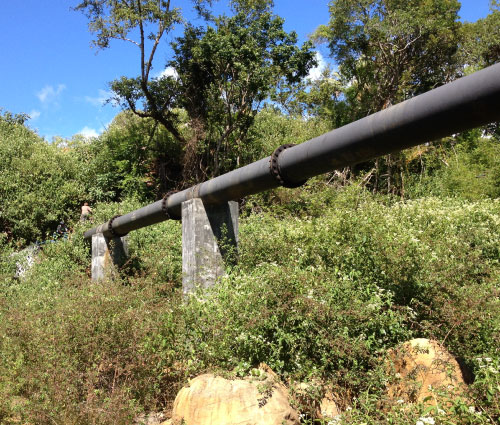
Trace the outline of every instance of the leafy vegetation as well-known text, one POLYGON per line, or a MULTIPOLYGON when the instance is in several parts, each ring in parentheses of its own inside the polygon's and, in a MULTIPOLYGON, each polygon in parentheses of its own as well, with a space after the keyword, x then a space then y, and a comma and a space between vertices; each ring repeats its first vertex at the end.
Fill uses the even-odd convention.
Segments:
POLYGON ((211 2, 204 0, 192 1, 207 21, 206 28, 187 25, 183 36, 172 43, 173 59, 167 63, 172 75, 153 78, 151 74, 153 60, 161 38, 182 20, 179 9, 173 7, 170 1, 82 1, 75 9, 86 13, 89 19, 89 28, 96 36, 95 44, 102 49, 108 47, 111 39, 118 39, 132 43, 140 49, 141 75, 135 78, 122 77, 110 83, 115 101, 141 118, 152 118, 177 141, 183 150, 183 172, 176 180, 177 184, 192 184, 228 171, 240 164, 247 133, 263 101, 277 91, 281 82, 289 86, 297 85, 315 63, 310 41, 298 48, 296 32, 288 33, 283 29, 283 19, 271 13, 272 1, 230 1, 234 16, 212 17, 204 6, 211 2), (183 131, 179 108, 187 113, 190 131, 183 131), (134 29, 139 29, 138 41, 131 38, 134 29), (153 25, 157 28, 148 37, 147 30, 153 25), (148 38, 153 44, 148 51, 148 38))
MULTIPOLYGON (((130 234, 131 256, 121 279, 97 284, 88 283, 89 252, 83 241, 80 225, 70 239, 47 246, 27 278, 19 282, 7 278, 1 286, 0 325, 2 361, 0 365, 0 409, 5 424, 17 416, 35 423, 112 423, 129 421, 141 411, 169 409, 178 389, 192 376, 209 370, 242 375, 264 361, 288 383, 311 381, 333 386, 344 408, 350 407, 344 423, 356 423, 362 418, 370 418, 371 423, 385 423, 386 417, 376 406, 385 396, 386 375, 381 360, 386 349, 415 336, 439 339, 479 377, 469 391, 476 409, 485 415, 473 423, 485 423, 499 416, 496 366, 500 333, 498 287, 500 274, 499 249, 500 220, 498 200, 469 201, 457 199, 427 198, 409 202, 398 202, 371 194, 355 185, 339 191, 319 181, 294 196, 295 202, 268 211, 264 204, 260 213, 251 212, 260 200, 249 203, 240 227, 240 262, 210 293, 194 295, 182 303, 180 224, 171 220, 130 234), (492 359, 486 371, 476 358, 492 359)), ((97 219, 138 207, 132 202, 103 205, 96 210, 97 219)), ((408 412, 393 406, 394 424, 424 412, 418 405, 408 412)), ((276 200, 289 195, 287 189, 275 192, 276 200)))
POLYGON ((283 19, 274 15, 269 0, 233 0, 230 16, 212 17, 209 0, 193 2, 207 22, 200 28, 188 27, 172 47, 172 66, 177 76, 151 79, 152 59, 162 37, 183 18, 170 2, 145 1, 81 1, 76 9, 86 12, 99 47, 107 47, 111 38, 133 41, 129 36, 140 34, 141 76, 112 82, 114 93, 125 108, 101 136, 90 140, 79 137, 47 143, 25 124, 26 116, 0 113, 0 423, 129 424, 141 412, 169 411, 176 393, 189 378, 206 371, 242 377, 264 361, 293 389, 300 382, 311 382, 316 398, 328 387, 336 394, 343 413, 337 424, 494 424, 500 422, 500 148, 497 124, 465 132, 381 159, 317 177, 298 190, 278 189, 241 200, 239 260, 211 291, 182 296, 181 225, 171 220, 129 234, 130 257, 115 280, 90 283, 90 248, 82 238, 88 223, 78 222, 79 207, 85 200, 93 206, 93 225, 158 199, 166 192, 265 157, 283 143, 298 143, 498 60, 498 2, 493 2, 491 14, 479 23, 459 23, 456 0, 410 1, 390 0, 330 1, 330 24, 319 28, 314 38, 325 41, 340 64, 338 72, 326 68, 317 80, 304 79, 314 62, 311 44, 297 46, 295 34, 283 31, 283 19), (386 387, 391 378, 383 361, 387 349, 416 336, 440 340, 471 374, 466 399, 430 408, 399 403, 388 397, 386 387), (72 227, 68 238, 43 245, 34 267, 21 278, 15 277, 18 250, 50 236, 62 218, 72 227))
POLYGON ((77 206, 79 201, 85 199, 85 190, 78 180, 81 164, 76 157, 63 148, 47 143, 20 122, 15 122, 6 117, 0 116, 0 155, 2 159, 0 163, 0 223, 5 238, 14 239, 22 246, 25 242, 39 239, 55 227, 60 219, 66 219, 69 212, 77 206))

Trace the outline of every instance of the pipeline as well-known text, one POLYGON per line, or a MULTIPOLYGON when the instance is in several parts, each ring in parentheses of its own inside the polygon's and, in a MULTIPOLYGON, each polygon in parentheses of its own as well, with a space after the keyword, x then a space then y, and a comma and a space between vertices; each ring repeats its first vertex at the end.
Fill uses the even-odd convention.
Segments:
POLYGON ((280 186, 296 187, 302 184, 309 178, 332 170, 339 169, 407 148, 500 120, 500 64, 496 64, 359 120, 295 146, 285 145, 278 148, 272 155, 250 164, 177 193, 171 194, 166 198, 124 215, 115 217, 111 220, 85 232, 83 238, 88 239, 98 232, 107 237, 116 236, 172 218, 180 219, 182 202, 195 198, 201 198, 205 203, 214 204, 238 199, 280 186))

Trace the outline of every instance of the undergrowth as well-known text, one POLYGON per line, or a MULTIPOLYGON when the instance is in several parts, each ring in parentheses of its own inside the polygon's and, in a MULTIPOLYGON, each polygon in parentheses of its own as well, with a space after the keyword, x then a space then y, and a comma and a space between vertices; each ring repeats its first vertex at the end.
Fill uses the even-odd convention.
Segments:
MULTIPOLYGON (((405 202, 373 195, 355 186, 336 191, 320 182, 296 191, 280 190, 250 198, 242 208, 239 261, 212 291, 181 297, 181 223, 170 220, 129 234, 130 257, 118 280, 90 283, 90 247, 83 241, 81 224, 77 224, 69 239, 45 246, 35 267, 21 281, 12 278, 12 260, 5 249, 0 264, 0 423, 67 424, 106 424, 129 423, 142 411, 169 411, 176 394, 189 378, 206 371, 243 376, 264 361, 290 386, 297 382, 314 382, 334 388, 343 412, 340 424, 408 424, 430 417, 437 423, 498 423, 500 412, 500 383, 498 371, 500 351, 500 201, 426 198, 405 202), (387 349, 414 337, 431 337, 443 343, 476 377, 469 389, 471 405, 457 405, 447 412, 427 411, 421 406, 397 406, 381 411, 387 377, 382 362, 387 349)), ((139 207, 132 200, 121 204, 97 205, 95 223, 139 207)))

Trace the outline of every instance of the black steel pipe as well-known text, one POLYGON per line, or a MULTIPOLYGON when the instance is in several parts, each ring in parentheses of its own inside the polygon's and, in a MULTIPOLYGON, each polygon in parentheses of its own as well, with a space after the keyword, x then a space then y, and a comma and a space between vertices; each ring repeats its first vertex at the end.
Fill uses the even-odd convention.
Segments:
MULTIPOLYGON (((466 130, 500 120, 500 63, 492 66, 401 103, 291 148, 284 150, 279 156, 279 170, 285 181, 299 182, 307 178, 357 163, 466 130)), ((180 219, 182 202, 194 198, 200 198, 207 203, 218 203, 234 200, 279 186, 279 182, 270 172, 270 158, 265 158, 170 196, 167 203, 168 215, 180 219)), ((145 207, 114 219, 112 226, 115 233, 122 234, 168 219, 162 208, 162 201, 158 201, 145 207)), ((107 222, 84 233, 86 239, 97 233, 112 236, 107 222)))

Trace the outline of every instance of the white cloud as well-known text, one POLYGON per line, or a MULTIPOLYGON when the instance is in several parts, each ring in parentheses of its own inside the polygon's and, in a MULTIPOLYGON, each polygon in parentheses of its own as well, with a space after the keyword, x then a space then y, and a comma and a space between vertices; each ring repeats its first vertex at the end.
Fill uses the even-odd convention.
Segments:
POLYGON ((32 119, 33 121, 40 117, 41 114, 40 111, 36 110, 31 110, 33 111, 30 111, 28 115, 29 115, 31 121, 32 119))
POLYGON ((84 128, 80 130, 77 134, 79 134, 87 138, 94 138, 99 136, 99 133, 94 129, 87 126, 84 127, 84 128))
POLYGON ((317 60, 318 65, 310 70, 308 76, 306 77, 312 80, 316 80, 320 78, 323 71, 327 66, 327 63, 322 55, 319 51, 316 51, 315 56, 316 62, 317 60))
POLYGON ((172 67, 168 67, 166 68, 160 72, 154 75, 154 78, 172 77, 176 79, 178 78, 178 74, 176 70, 172 67))
POLYGON ((47 85, 36 94, 42 104, 47 105, 51 103, 55 103, 61 94, 67 87, 63 84, 59 84, 56 89, 52 85, 47 85))
POLYGON ((103 106, 106 101, 110 98, 111 98, 112 94, 111 92, 104 90, 100 89, 99 88, 98 93, 97 97, 85 96, 85 101, 86 101, 96 107, 98 107, 103 106))

